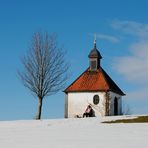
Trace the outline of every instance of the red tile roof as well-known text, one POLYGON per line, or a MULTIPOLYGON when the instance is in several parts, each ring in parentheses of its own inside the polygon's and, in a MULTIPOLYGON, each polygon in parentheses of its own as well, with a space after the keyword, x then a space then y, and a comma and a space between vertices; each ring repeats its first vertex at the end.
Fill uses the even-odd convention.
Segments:
POLYGON ((125 95, 122 91, 109 76, 101 67, 96 71, 90 71, 89 68, 78 77, 71 85, 66 88, 64 92, 83 92, 100 91, 109 91, 109 90, 117 93, 121 95, 125 95))

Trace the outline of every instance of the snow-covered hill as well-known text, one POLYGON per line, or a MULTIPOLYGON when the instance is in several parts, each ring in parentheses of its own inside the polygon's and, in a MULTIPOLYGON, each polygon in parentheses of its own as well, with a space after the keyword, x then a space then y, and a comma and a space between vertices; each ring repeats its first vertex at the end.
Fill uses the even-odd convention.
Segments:
POLYGON ((0 121, 0 148, 148 148, 148 123, 142 123, 122 124, 124 123, 118 124, 105 124, 101 123, 101 121, 114 119, 119 118, 124 118, 122 117, 106 117, 102 118, 96 118, 74 119, 65 119, 45 120, 37 121, 33 120, 23 121, 0 121))

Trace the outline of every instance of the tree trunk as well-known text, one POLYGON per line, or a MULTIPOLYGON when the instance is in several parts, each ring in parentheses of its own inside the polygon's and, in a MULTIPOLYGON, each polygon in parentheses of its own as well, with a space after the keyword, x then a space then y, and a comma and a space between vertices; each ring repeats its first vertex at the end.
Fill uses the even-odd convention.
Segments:
POLYGON ((36 120, 40 120, 41 118, 42 106, 42 100, 44 99, 40 98, 37 100, 39 100, 38 105, 38 109, 36 117, 36 120))

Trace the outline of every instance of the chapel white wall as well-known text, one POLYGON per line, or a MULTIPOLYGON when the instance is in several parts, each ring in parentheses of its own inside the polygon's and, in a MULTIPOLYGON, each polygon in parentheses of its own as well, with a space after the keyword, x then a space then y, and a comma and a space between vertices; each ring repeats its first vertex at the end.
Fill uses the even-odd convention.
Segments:
MULTIPOLYGON (((82 117, 83 114, 85 110, 89 103, 90 104, 91 104, 95 112, 95 116, 105 116, 105 109, 106 93, 104 92, 93 92, 95 93, 89 92, 73 92, 75 93, 70 93, 66 94, 65 99, 65 118, 70 118, 78 116, 82 117), (94 105, 93 101, 93 97, 96 95, 99 95, 100 101, 98 105, 94 105)), ((109 93, 110 100, 109 105, 109 115, 112 116, 114 115, 114 102, 115 96, 118 100, 118 115, 121 115, 122 113, 122 96, 118 94, 111 91, 107 93, 109 93)))
POLYGON ((68 93, 65 100, 66 103, 64 103, 68 105, 66 106, 65 104, 65 111, 66 117, 71 118, 76 117, 77 115, 81 117, 82 117, 84 112, 85 112, 85 110, 89 103, 90 104, 91 104, 93 109, 95 112, 95 116, 105 116, 105 99, 106 93, 104 92, 76 92, 72 93, 68 93), (93 100, 94 95, 99 95, 100 100, 98 105, 94 105, 93 100), (66 114, 66 110, 67 108, 67 112, 66 114))

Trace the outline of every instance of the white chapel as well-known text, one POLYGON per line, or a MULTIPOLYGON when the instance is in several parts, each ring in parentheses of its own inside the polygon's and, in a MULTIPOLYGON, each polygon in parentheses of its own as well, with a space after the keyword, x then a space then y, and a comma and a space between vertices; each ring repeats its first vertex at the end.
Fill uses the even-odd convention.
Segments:
POLYGON ((71 84, 64 90, 65 94, 65 118, 67 118, 82 117, 85 110, 89 104, 92 108, 94 112, 94 116, 98 117, 99 116, 104 116, 121 115, 122 113, 122 98, 125 94, 123 92, 117 85, 103 69, 101 66, 101 61, 102 57, 96 46, 96 41, 95 39, 93 48, 90 52, 88 56, 89 60, 89 67, 71 84))

